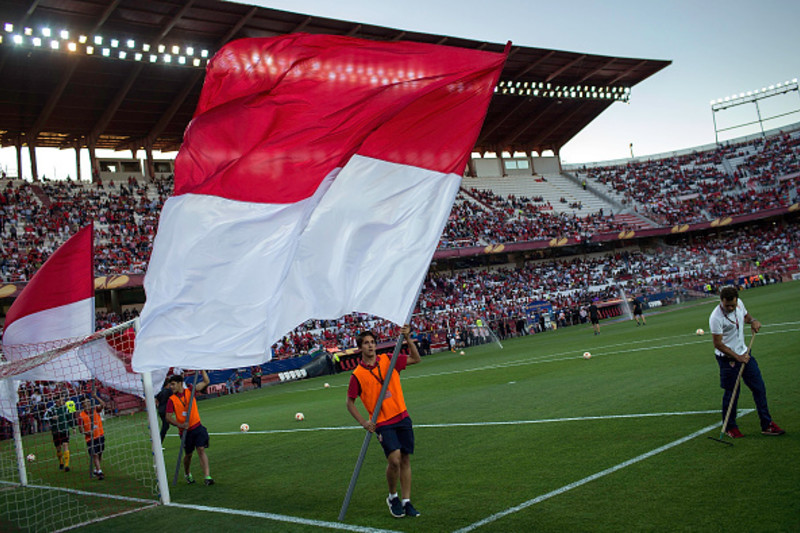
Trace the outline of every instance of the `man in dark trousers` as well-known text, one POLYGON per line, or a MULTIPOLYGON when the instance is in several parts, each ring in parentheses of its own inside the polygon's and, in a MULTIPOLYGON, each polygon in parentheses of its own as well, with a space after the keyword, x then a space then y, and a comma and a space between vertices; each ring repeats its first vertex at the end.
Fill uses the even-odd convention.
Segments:
POLYGON ((158 415, 161 421, 161 426, 160 435, 162 444, 169 429, 170 425, 166 419, 167 404, 172 393, 172 391, 168 385, 169 380, 165 379, 161 389, 155 396, 158 415))

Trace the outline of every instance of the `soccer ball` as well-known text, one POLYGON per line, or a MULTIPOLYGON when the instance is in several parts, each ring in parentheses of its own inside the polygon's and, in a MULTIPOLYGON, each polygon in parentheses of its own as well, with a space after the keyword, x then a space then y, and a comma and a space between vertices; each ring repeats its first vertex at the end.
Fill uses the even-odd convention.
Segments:
POLYGON ((699 327, 696 331, 696 335, 700 336, 704 335, 704 330, 700 328, 699 327))
POLYGON ((325 383, 324 386, 324 388, 329 388, 330 386, 330 384, 329 383, 325 383))
POLYGON ((460 355, 463 355, 461 356, 465 355, 465 351, 461 350, 463 351, 460 351, 460 355))
POLYGON ((295 417, 296 421, 302 421, 304 420, 304 416, 303 413, 299 412, 295 414, 295 417))
POLYGON ((28 462, 32 462, 36 460, 36 456, 35 455, 31 453, 32 454, 27 455, 27 460, 28 462))
POLYGON ((248 424, 247 423, 243 423, 242 425, 241 423, 240 430, 242 432, 248 432, 250 428, 248 424))
POLYGON ((585 359, 590 359, 592 357, 591 353, 587 351, 588 352, 584 352, 583 357, 585 359))

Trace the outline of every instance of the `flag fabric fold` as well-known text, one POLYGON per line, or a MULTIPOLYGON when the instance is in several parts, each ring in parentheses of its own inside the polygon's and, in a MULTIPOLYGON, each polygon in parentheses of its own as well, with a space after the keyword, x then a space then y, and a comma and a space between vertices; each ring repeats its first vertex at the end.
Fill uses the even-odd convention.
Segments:
POLYGON ((405 42, 381 43, 338 36, 294 34, 270 39, 246 39, 228 44, 210 62, 200 100, 176 162, 175 195, 165 202, 145 281, 146 297, 132 363, 135 371, 166 367, 221 369, 256 364, 269 360, 270 347, 293 328, 310 318, 333 318, 355 311, 377 315, 397 323, 407 318, 442 231, 504 63, 505 54, 405 42))

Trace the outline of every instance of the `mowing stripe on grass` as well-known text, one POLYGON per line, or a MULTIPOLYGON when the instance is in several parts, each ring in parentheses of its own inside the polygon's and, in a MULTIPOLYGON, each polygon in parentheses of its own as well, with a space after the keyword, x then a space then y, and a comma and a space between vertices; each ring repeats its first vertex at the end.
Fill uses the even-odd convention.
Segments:
POLYGON ((650 451, 619 464, 545 494, 538 496, 523 503, 492 515, 455 531, 454 533, 466 533, 504 517, 522 510, 578 487, 656 455, 693 439, 721 426, 722 422, 706 426, 706 427, 682 438, 650 451))
POLYGON ((335 522, 330 522, 276 514, 270 513, 250 511, 218 507, 214 507, 190 504, 181 504, 172 502, 168 506, 203 511, 235 515, 251 517, 283 522, 348 531, 369 533, 374 532, 381 532, 398 533, 392 530, 384 530, 371 527, 365 527, 335 522))
MULTIPOLYGON (((608 415, 530 420, 504 421, 490 421, 466 423, 415 424, 415 428, 441 428, 487 426, 517 425, 583 421, 636 418, 714 414, 720 413, 718 409, 714 410, 673 412, 649 413, 608 415)), ((283 429, 241 432, 213 432, 208 434, 215 436, 238 435, 256 435, 288 433, 351 430, 363 430, 362 426, 338 426, 334 427, 321 427, 290 429, 283 429)), ((749 414, 753 409, 738 409, 739 414, 749 414)), ((178 437, 174 435, 167 435, 171 437, 178 437)))

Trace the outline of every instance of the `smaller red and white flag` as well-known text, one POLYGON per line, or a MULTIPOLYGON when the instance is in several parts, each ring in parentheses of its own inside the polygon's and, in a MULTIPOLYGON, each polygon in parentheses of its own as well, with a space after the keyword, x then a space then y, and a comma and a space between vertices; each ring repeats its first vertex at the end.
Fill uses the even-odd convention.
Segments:
POLYGON ((48 342, 58 340, 81 337, 92 334, 94 326, 93 224, 82 229, 58 248, 37 271, 11 306, 6 316, 2 342, 6 359, 13 360, 23 355, 14 350, 13 346, 48 342))

